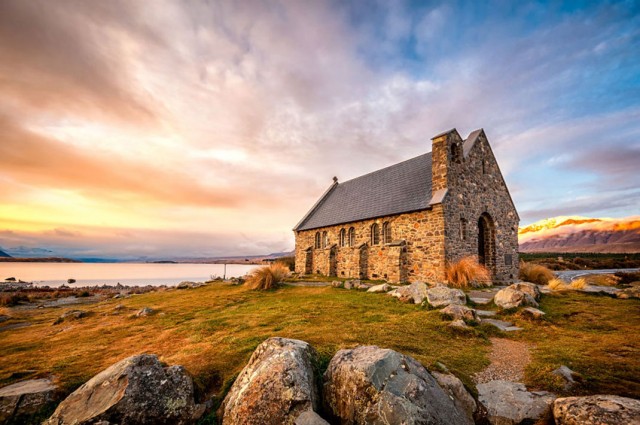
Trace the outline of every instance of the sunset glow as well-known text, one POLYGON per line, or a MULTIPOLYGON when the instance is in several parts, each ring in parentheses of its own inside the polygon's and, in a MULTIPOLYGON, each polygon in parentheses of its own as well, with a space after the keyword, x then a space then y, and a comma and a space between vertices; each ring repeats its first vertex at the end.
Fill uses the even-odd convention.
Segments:
POLYGON ((254 1, 231 2, 8 0, 0 4, 0 249, 29 256, 44 251, 60 256, 132 259, 264 254, 293 250, 292 228, 337 175, 340 182, 427 152, 433 135, 456 126, 462 135, 482 126, 489 137, 524 225, 552 216, 626 217, 640 214, 640 54, 640 7, 637 2, 547 4, 543 2, 501 4, 432 2, 417 6, 410 2, 254 1))

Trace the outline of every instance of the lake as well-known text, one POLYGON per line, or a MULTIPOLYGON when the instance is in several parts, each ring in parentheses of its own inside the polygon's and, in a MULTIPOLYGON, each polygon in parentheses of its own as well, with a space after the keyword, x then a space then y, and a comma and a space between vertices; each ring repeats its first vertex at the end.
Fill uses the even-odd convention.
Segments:
MULTIPOLYGON (((0 281, 6 278, 14 277, 18 280, 32 282, 39 286, 47 285, 53 287, 67 284, 67 279, 75 279, 76 283, 67 285, 72 286, 97 286, 105 284, 114 285, 119 284, 132 286, 137 285, 141 286, 148 285, 175 285, 183 281, 192 281, 201 282, 210 280, 213 275, 222 277, 225 272, 225 264, 167 264, 145 263, 21 263, 1 262, 0 267, 0 281)), ((226 278, 239 277, 244 275, 259 266, 253 265, 243 265, 227 264, 226 269, 226 278)))

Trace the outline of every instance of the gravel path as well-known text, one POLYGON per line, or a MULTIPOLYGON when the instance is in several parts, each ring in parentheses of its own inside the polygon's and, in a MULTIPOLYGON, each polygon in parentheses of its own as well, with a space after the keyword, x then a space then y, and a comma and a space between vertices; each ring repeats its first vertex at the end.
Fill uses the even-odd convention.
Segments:
POLYGON ((521 382, 524 377, 524 368, 530 361, 529 345, 525 343, 507 339, 495 338, 491 338, 492 348, 489 358, 492 363, 483 371, 474 375, 473 378, 477 384, 484 383, 495 380, 505 380, 515 382, 521 382))

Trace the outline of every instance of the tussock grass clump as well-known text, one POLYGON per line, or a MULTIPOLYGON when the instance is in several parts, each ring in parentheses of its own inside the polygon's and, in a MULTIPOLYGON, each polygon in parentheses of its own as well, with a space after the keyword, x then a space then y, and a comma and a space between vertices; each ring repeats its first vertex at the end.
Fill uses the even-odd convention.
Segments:
POLYGON ((572 280, 569 286, 573 289, 577 290, 581 290, 584 289, 587 283, 585 279, 583 278, 579 278, 572 280))
POLYGON ((546 284, 555 277, 552 271, 548 268, 544 266, 536 264, 526 262, 522 261, 520 264, 519 278, 524 281, 529 282, 535 283, 540 285, 544 285, 546 284))
POLYGON ((266 290, 274 288, 284 281, 284 280, 290 273, 289 269, 286 265, 279 263, 275 263, 271 265, 258 268, 249 273, 246 282, 248 287, 255 290, 266 290))
POLYGON ((476 287, 491 286, 491 275, 488 269, 484 266, 478 263, 477 259, 472 256, 467 256, 456 262, 447 265, 446 270, 446 278, 450 285, 459 288, 476 287))
POLYGON ((567 286, 564 281, 558 278, 553 278, 547 284, 549 289, 553 291, 557 291, 561 290, 566 289, 567 286))
POLYGON ((619 284, 622 279, 621 277, 611 274, 601 274, 597 275, 590 275, 585 277, 587 284, 599 286, 615 286, 619 284))

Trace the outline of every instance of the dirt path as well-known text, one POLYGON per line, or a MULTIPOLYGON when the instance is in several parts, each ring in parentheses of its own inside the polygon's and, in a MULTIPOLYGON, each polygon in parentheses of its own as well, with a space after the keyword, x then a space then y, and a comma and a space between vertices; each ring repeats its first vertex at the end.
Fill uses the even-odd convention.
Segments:
POLYGON ((521 382, 524 378, 524 369, 530 361, 529 345, 525 343, 501 338, 491 338, 492 348, 489 358, 492 363, 483 371, 474 375, 473 378, 477 384, 484 383, 495 380, 505 380, 515 382, 521 382))

